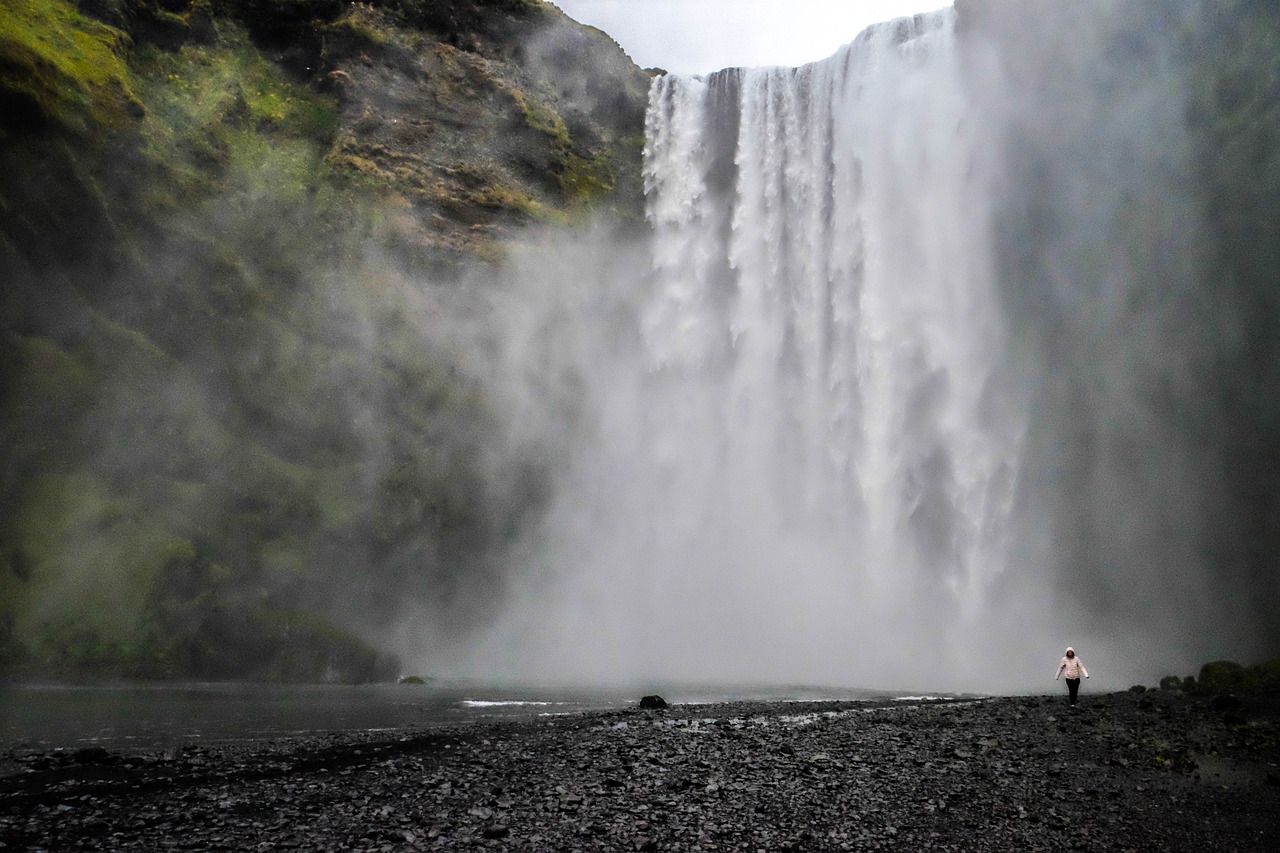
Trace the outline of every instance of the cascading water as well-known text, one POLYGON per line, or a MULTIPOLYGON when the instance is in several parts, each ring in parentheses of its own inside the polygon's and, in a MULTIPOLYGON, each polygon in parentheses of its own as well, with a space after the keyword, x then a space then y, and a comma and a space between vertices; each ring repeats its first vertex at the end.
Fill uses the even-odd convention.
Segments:
POLYGON ((926 595, 941 584, 956 605, 979 607, 984 586, 1003 568, 1004 532, 1017 456, 1018 425, 996 419, 993 383, 1004 334, 996 307, 980 187, 975 187, 965 123, 967 108, 952 48, 954 13, 948 11, 874 28, 828 61, 794 69, 731 70, 704 79, 659 78, 650 97, 646 174, 657 290, 644 322, 649 367, 663 384, 686 389, 683 415, 709 425, 711 446, 692 448, 679 425, 658 440, 715 461, 700 464, 676 451, 670 464, 679 476, 699 476, 682 488, 781 536, 797 530, 845 538, 842 560, 862 597, 876 599, 903 587, 926 595))
POLYGON ((1005 334, 995 306, 986 225, 954 49, 954 13, 948 10, 872 28, 829 60, 794 69, 727 70, 704 78, 659 77, 652 86, 644 157, 648 213, 653 229, 651 272, 635 307, 637 333, 625 346, 582 338, 560 356, 584 377, 581 392, 597 416, 594 439, 579 443, 540 549, 545 563, 484 649, 489 670, 609 680, 647 678, 852 683, 921 681, 942 687, 952 637, 982 615, 987 587, 1002 571, 1021 426, 1006 414, 996 370, 1005 334))
MULTIPOLYGON (((980 613, 987 585, 1004 568, 1006 529, 1017 459, 1019 425, 1001 417, 995 379, 1004 334, 996 307, 982 204, 965 127, 968 106, 953 50, 954 13, 949 10, 874 27, 827 61, 793 69, 730 70, 704 78, 659 77, 650 95, 645 171, 649 216, 654 228, 654 293, 643 322, 650 391, 661 395, 664 419, 653 427, 654 458, 678 501, 684 532, 657 555, 658 564, 696 572, 717 552, 734 556, 716 570, 721 586, 752 585, 754 573, 771 573, 787 584, 817 570, 825 579, 809 589, 844 598, 836 612, 814 607, 815 627, 836 637, 831 621, 877 626, 906 623, 959 626, 980 613)), ((927 652, 894 631, 908 658, 927 652)), ((907 661, 894 661, 897 672, 912 671, 907 661)), ((795 601, 801 625, 807 604, 795 601)))

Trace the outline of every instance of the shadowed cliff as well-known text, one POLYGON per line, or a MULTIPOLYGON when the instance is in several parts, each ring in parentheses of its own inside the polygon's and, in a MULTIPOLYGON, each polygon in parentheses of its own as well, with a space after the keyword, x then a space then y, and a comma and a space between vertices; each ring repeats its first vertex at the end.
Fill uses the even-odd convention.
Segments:
POLYGON ((0 362, 0 447, 0 671, 12 673, 357 680, 394 674, 397 664, 367 645, 408 601, 438 613, 445 630, 464 631, 501 596, 501 567, 546 490, 540 462, 527 448, 508 446, 492 401, 453 351, 445 331, 465 278, 502 260, 505 242, 526 227, 569 227, 601 216, 625 229, 642 218, 639 167, 647 78, 610 39, 540 2, 337 2, 298 0, 208 2, 26 0, 0 10, 0 362))

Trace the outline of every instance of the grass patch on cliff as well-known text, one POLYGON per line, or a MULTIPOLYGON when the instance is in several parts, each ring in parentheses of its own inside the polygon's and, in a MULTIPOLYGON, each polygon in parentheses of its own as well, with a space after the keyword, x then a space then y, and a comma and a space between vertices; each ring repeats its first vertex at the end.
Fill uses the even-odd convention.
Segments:
POLYGON ((98 477, 84 473, 46 475, 33 482, 17 515, 6 524, 5 541, 21 543, 22 579, 10 572, 0 581, 5 588, 3 617, 12 625, 13 636, 36 659, 72 669, 102 668, 109 672, 138 657, 145 642, 145 615, 158 571, 170 560, 190 556, 193 546, 164 530, 140 507, 123 498, 98 477))
MULTIPOLYGON (((0 78, 0 107, 11 116, 26 113, 83 133, 97 126, 116 126, 139 108, 133 92, 133 77, 121 56, 127 39, 123 32, 82 15, 72 3, 61 0, 8 0, 0 6, 0 66, 6 70, 0 78)), ((0 125, 0 140, 7 135, 4 125, 0 125)))
POLYGON ((532 98, 518 88, 511 87, 506 90, 520 111, 527 126, 549 136, 554 145, 564 150, 570 149, 572 142, 569 131, 563 119, 552 105, 532 98))
POLYGON ((327 37, 333 39, 349 39, 356 46, 384 46, 393 43, 395 32, 382 11, 363 3, 351 3, 344 13, 336 20, 324 28, 327 37))
POLYGON ((152 160, 168 170, 191 191, 206 194, 222 188, 215 181, 231 172, 244 179, 267 167, 261 186, 272 190, 291 189, 296 193, 312 189, 325 173, 322 152, 330 146, 339 126, 336 108, 330 99, 285 79, 280 71, 260 54, 241 30, 223 22, 214 45, 187 45, 172 53, 150 48, 139 55, 140 91, 149 113, 142 130, 146 149, 152 160))
POLYGON ((610 157, 602 153, 586 159, 575 154, 569 154, 564 157, 564 165, 558 176, 564 197, 570 205, 581 206, 589 206, 595 201, 612 193, 616 185, 616 173, 610 157))

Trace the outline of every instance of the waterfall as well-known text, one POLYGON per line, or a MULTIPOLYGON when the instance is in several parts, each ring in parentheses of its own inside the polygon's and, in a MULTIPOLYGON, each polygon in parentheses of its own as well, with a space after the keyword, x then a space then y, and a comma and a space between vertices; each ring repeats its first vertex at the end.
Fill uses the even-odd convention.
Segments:
MULTIPOLYGON (((571 297, 562 296, 599 258, 559 261, 568 274, 530 287, 543 300, 554 292, 575 303, 514 313, 577 318, 554 335, 538 325, 515 336, 533 343, 515 362, 540 365, 541 376, 573 373, 593 426, 577 440, 526 586, 484 647, 485 669, 599 680, 665 678, 945 685, 947 662, 986 609, 988 590, 1006 568, 1008 521, 1023 429, 999 375, 1006 335, 993 287, 982 176, 957 67, 954 12, 946 10, 871 28, 828 60, 797 68, 732 69, 703 77, 659 77, 651 88, 644 167, 651 238, 643 281, 625 280, 613 311, 583 306, 609 287, 593 279, 571 297), (633 329, 623 333, 599 318, 631 315, 633 329)), ((544 258, 515 276, 527 284, 546 276, 544 258)))
POLYGON ((735 514, 751 525, 847 537, 846 569, 866 595, 905 584, 926 593, 945 586, 948 604, 969 612, 981 606, 983 590, 1004 565, 1005 528, 1016 470, 1019 429, 997 418, 994 386, 1004 333, 997 310, 981 188, 974 185, 967 102, 955 64, 953 10, 875 26, 829 60, 794 69, 729 70, 704 78, 659 77, 651 90, 645 168, 649 218, 653 224, 656 291, 643 322, 649 369, 680 399, 678 421, 666 420, 656 441, 678 448, 666 462, 677 490, 710 499, 707 511, 735 514), (706 429, 705 446, 686 441, 694 422, 706 429))
MULTIPOLYGON (((679 564, 679 553, 702 537, 718 540, 744 529, 753 537, 820 545, 833 590, 848 590, 846 620, 866 623, 887 612, 915 624, 960 626, 982 614, 987 586, 1005 569, 1007 534, 1021 429, 1000 400, 999 371, 1006 332, 996 303, 982 187, 977 185, 966 98, 956 64, 953 10, 875 26, 827 61, 796 68, 732 69, 704 78, 662 77, 652 85, 645 159, 648 212, 654 231, 654 292, 642 323, 652 387, 667 401, 652 439, 672 497, 691 532, 662 559, 679 564)), ((741 571, 796 572, 791 560, 814 559, 803 549, 770 553, 765 566, 741 565, 741 571)))

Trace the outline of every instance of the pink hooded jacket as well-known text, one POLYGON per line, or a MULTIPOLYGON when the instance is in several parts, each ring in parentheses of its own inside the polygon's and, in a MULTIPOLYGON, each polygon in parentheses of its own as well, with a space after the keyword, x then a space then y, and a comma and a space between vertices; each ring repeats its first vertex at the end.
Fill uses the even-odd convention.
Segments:
POLYGON ((1086 669, 1078 656, 1074 654, 1074 650, 1069 646, 1066 650, 1070 655, 1064 655, 1060 662, 1055 679, 1056 680, 1064 675, 1068 679, 1079 679, 1082 673, 1086 679, 1089 677, 1086 669))

